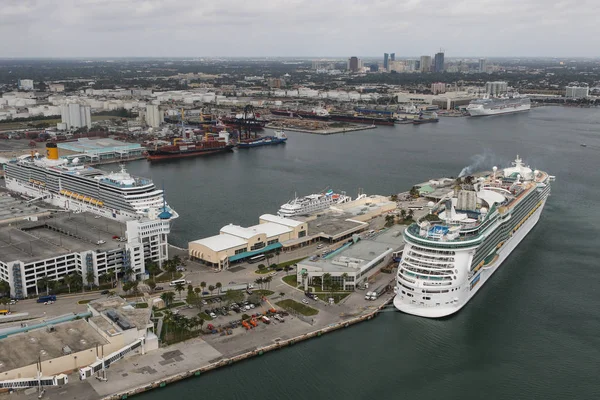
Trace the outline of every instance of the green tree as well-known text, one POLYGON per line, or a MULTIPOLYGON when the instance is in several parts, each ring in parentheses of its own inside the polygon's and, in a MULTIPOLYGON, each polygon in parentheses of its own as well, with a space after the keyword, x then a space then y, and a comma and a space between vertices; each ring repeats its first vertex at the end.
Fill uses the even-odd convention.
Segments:
POLYGON ((277 269, 277 264, 274 263, 270 265, 269 268, 273 270, 277 269))
POLYGON ((293 268, 288 265, 287 264, 284 268, 285 273, 286 271, 286 277, 291 269, 292 271, 292 269, 293 268))
POLYGON ((130 280, 132 275, 134 274, 134 270, 130 267, 128 265, 123 271, 124 279, 126 280, 130 280))
POLYGON ((171 274, 171 279, 174 279, 174 275, 177 269, 177 264, 176 264, 171 260, 165 263, 165 270, 169 273, 171 274))
POLYGON ((396 194, 394 194, 390 196, 390 200, 394 202, 396 202, 398 199, 398 195, 396 194))
POLYGON ((341 277, 342 277, 343 285, 343 290, 346 290, 346 280, 347 280, 349 276, 348 273, 343 273, 341 277))
POLYGON ((181 283, 177 283, 176 287, 175 285, 175 289, 179 294, 179 295, 181 301, 181 292, 184 291, 185 288, 183 284, 181 283))
POLYGON ((268 276, 264 278, 264 282, 265 282, 267 288, 270 288, 270 282, 271 282, 273 278, 272 276, 268 276))
POLYGON ((414 214, 414 210, 410 209, 408 212, 408 216, 411 220, 413 218, 414 214))
POLYGON ((385 226, 389 227, 393 225, 395 220, 395 216, 390 214, 385 216, 385 226))
POLYGON ((86 273, 86 280, 87 284, 90 289, 94 286, 94 281, 95 275, 93 270, 88 270, 86 273))
POLYGON ((127 282, 125 282, 122 286, 123 291, 126 293, 127 293, 132 290, 134 285, 133 282, 129 281, 127 282))
POLYGON ((212 296, 214 289, 215 291, 215 286, 211 285, 209 285, 208 289, 210 292, 212 296))
POLYGON ((222 284, 221 282, 217 282, 215 285, 216 288, 219 294, 221 293, 222 284))
MULTIPOLYGON (((331 285, 332 277, 330 273, 327 273, 323 274, 322 282, 325 288, 329 288, 331 285)), ((323 289, 323 286, 322 287, 323 289)))
POLYGON ((203 314, 199 313, 197 319, 197 325, 200 326, 200 330, 202 331, 202 328, 205 322, 205 320, 200 316, 203 314))
POLYGON ((266 265, 264 264, 259 264, 258 266, 258 270, 260 271, 264 271, 266 269, 266 265))
POLYGON ((243 301, 245 296, 244 295, 242 291, 238 290, 228 290, 225 294, 225 298, 227 302, 227 306, 233 303, 238 303, 243 301))
POLYGON ((171 304, 172 304, 175 297, 175 293, 170 291, 169 292, 165 292, 161 294, 161 298, 164 302, 165 303, 165 307, 170 308, 171 304))
POLYGON ((277 264, 279 264, 279 257, 281 253, 281 250, 277 249, 275 253, 275 254, 277 257, 277 264))
POLYGON ((132 285, 132 289, 134 294, 138 294, 138 291, 139 281, 133 281, 131 283, 132 285))
POLYGON ((151 278, 151 279, 161 272, 160 266, 155 262, 150 260, 146 261, 145 262, 145 269, 149 274, 151 278))
POLYGON ((0 281, 0 294, 2 295, 9 296, 10 294, 10 285, 7 281, 1 280, 0 281))
POLYGON ((201 309, 202 305, 201 300, 197 294, 195 293, 193 289, 188 291, 186 298, 186 301, 188 305, 197 307, 197 308, 201 309))
POLYGON ((201 295, 202 289, 200 287, 196 287, 195 289, 194 287, 194 291, 198 296, 199 298, 201 295))
POLYGON ((203 281, 200 284, 200 286, 202 289, 203 292, 204 290, 207 286, 207 283, 203 281))
POLYGON ((49 293, 49 282, 50 280, 48 276, 45 275, 38 279, 37 284, 38 289, 45 290, 47 296, 49 293))
POLYGON ((154 291, 157 285, 157 284, 154 279, 151 279, 146 282, 152 293, 154 291))
POLYGON ((405 209, 402 209, 400 212, 402 220, 405 220, 407 215, 407 213, 405 209))
POLYGON ((331 285, 330 292, 330 297, 334 298, 334 293, 338 291, 339 291, 340 287, 339 283, 335 282, 334 281, 331 285))
POLYGON ((8 311, 10 311, 10 298, 8 297, 4 297, 0 298, 0 304, 1 304, 3 309, 5 309, 6 306, 8 306, 8 311))
POLYGON ((261 277, 257 278, 256 278, 254 282, 256 285, 262 289, 262 285, 264 281, 265 280, 261 277))

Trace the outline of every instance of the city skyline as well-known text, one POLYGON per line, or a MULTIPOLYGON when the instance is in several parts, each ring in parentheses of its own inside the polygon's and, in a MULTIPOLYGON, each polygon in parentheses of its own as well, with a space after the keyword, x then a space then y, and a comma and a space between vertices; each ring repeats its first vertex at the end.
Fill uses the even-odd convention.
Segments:
POLYGON ((384 51, 396 54, 397 58, 434 54, 443 47, 447 57, 597 57, 597 50, 580 39, 600 32, 594 21, 595 4, 591 1, 566 0, 555 4, 540 0, 509 0, 501 3, 489 0, 471 3, 450 3, 440 0, 415 0, 400 4, 378 1, 363 3, 358 2, 298 0, 293 3, 275 0, 259 6, 238 0, 230 0, 199 5, 191 0, 166 1, 134 0, 83 0, 77 3, 55 0, 5 0, 0 15, 0 34, 11 39, 0 44, 0 53, 4 58, 123 57, 346 57, 352 56, 381 57, 384 51), (409 37, 418 34, 419 40, 397 42, 397 36, 409 37), (567 21, 577 21, 577 29, 572 29, 567 21), (371 35, 377 33, 376 47, 371 35))

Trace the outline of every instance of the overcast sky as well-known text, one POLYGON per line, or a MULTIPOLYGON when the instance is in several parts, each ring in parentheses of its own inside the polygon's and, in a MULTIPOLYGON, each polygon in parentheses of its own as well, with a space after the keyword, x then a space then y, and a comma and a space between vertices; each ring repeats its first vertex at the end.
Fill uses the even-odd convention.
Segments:
POLYGON ((378 56, 385 52, 395 52, 398 57, 432 54, 442 47, 448 56, 531 56, 594 57, 600 54, 600 24, 596 21, 600 13, 600 0, 269 0, 0 0, 0 57, 76 57, 179 56, 183 57, 220 56, 378 56))

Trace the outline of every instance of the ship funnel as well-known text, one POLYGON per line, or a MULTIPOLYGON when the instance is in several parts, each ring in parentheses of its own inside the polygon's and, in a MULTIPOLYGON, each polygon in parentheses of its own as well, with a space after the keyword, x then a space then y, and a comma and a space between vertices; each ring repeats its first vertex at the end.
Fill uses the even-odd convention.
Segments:
POLYGON ((46 157, 49 159, 54 160, 58 160, 58 151, 57 144, 55 143, 47 143, 46 146, 46 157))

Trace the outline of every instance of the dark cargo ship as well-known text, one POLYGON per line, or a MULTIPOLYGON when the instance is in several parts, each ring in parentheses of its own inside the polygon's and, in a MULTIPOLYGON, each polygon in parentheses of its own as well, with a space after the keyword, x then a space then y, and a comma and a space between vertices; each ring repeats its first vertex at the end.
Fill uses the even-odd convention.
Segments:
POLYGON ((374 125, 382 125, 393 126, 395 123, 395 119, 386 117, 374 117, 362 115, 354 114, 342 114, 334 113, 330 115, 330 119, 336 121, 374 125))
POLYGON ((156 161, 181 158, 204 156, 218 153, 231 152, 234 146, 230 141, 228 135, 220 134, 218 139, 209 139, 207 134, 204 140, 199 141, 182 138, 178 138, 174 139, 173 144, 160 146, 156 146, 147 150, 147 161, 156 161))

